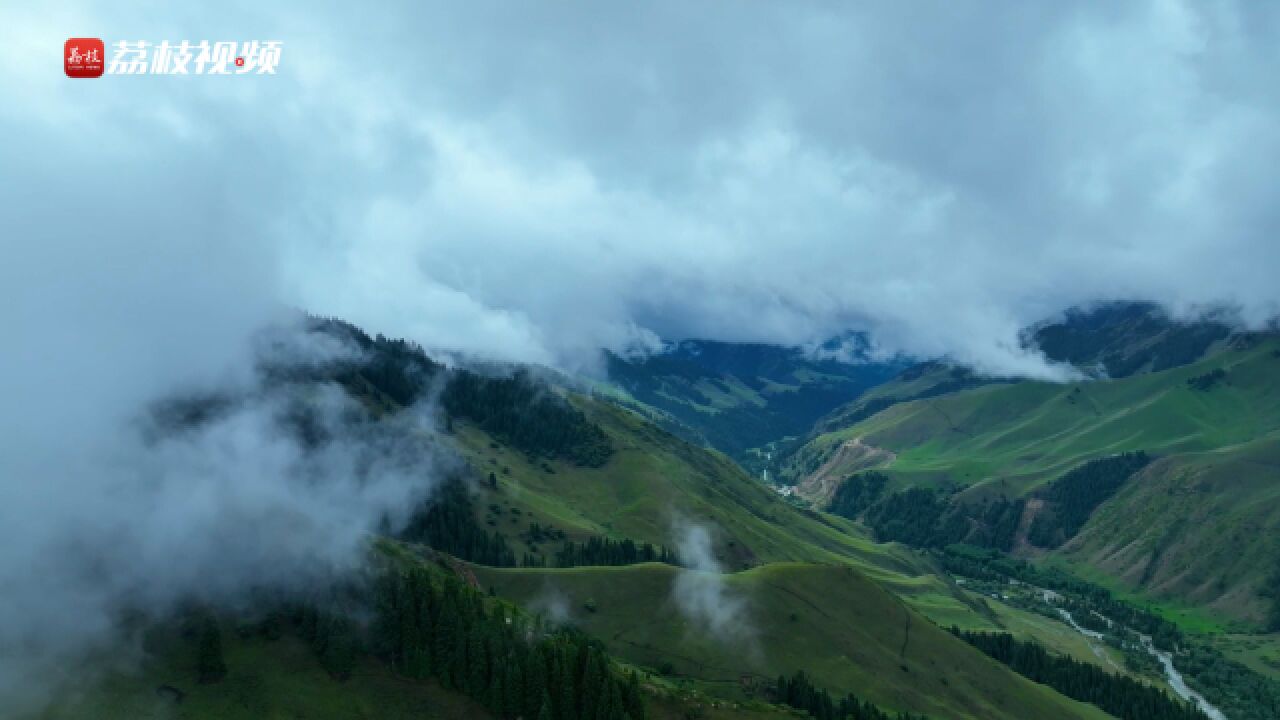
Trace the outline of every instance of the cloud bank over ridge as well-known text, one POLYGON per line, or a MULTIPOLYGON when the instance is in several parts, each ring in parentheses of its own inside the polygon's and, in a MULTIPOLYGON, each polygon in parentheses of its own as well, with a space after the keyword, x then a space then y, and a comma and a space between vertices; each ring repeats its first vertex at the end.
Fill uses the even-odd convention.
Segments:
MULTIPOLYGON (((1063 3, 1045 11, 960 4, 931 9, 743 4, 732 9, 675 2, 633 7, 415 3, 373 14, 347 4, 231 6, 168 15, 136 8, 73 3, 53 13, 7 8, 3 31, 18 60, 0 71, 0 87, 18 100, 0 111, 0 128, 30 140, 2 151, 11 175, 39 165, 48 184, 6 191, 5 207, 53 190, 72 159, 100 163, 102 176, 130 187, 139 175, 174 174, 182 180, 122 200, 135 218, 168 207, 261 243, 279 299, 445 348, 574 368, 601 346, 650 345, 656 336, 805 343, 853 329, 870 329, 882 347, 924 355, 948 354, 986 370, 1032 374, 1051 372, 1016 346, 1018 329, 1072 304, 1117 297, 1148 298, 1177 309, 1218 302, 1238 303, 1253 322, 1276 313, 1280 296, 1269 270, 1280 265, 1276 207, 1270 196, 1280 144, 1278 11, 1255 3, 1063 3), (250 78, 146 77, 70 82, 45 67, 71 27, 113 38, 274 38, 286 42, 279 76, 250 78)), ((128 252, 137 231, 112 224, 98 228, 103 242, 128 252)), ((230 237, 205 231, 209 253, 230 237)))

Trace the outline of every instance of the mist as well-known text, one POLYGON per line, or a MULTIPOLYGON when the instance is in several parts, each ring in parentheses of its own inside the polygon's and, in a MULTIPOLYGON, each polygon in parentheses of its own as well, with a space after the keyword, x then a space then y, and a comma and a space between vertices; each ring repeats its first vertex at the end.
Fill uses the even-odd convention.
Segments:
POLYGON ((569 624, 573 618, 569 597, 561 589, 548 581, 535 597, 529 602, 528 607, 531 611, 543 617, 554 626, 561 626, 569 624))
MULTIPOLYGON (((0 712, 36 708, 58 685, 93 679, 81 663, 96 651, 130 646, 118 623, 125 614, 159 622, 193 600, 233 612, 251 603, 251 592, 302 593, 357 574, 367 565, 372 534, 401 529, 453 461, 450 454, 432 442, 419 412, 376 422, 339 386, 326 384, 291 386, 273 382, 243 387, 219 386, 225 396, 198 421, 174 421, 172 413, 139 411, 133 422, 110 426, 51 457, 7 449, 0 495, 4 549, 0 551, 0 611, 8 620, 0 629, 0 712), (299 413, 306 413, 306 433, 299 432, 299 413)), ((120 669, 99 662, 94 670, 120 669)))
POLYGON ((0 108, 0 130, 24 141, 0 143, 0 209, 0 323, 5 335, 0 367, 0 561, 0 716, 36 708, 53 693, 92 679, 82 661, 93 656, 95 670, 113 669, 100 658, 128 659, 129 639, 118 634, 122 614, 162 620, 188 599, 235 610, 255 590, 298 590, 352 571, 365 560, 370 532, 393 528, 432 488, 446 459, 430 442, 429 412, 405 415, 414 430, 353 422, 354 406, 338 386, 285 389, 262 380, 263 364, 305 366, 351 359, 356 351, 328 338, 304 334, 281 277, 280 255, 271 242, 272 210, 246 201, 276 193, 289 169, 270 174, 260 163, 248 175, 215 145, 194 144, 145 124, 129 125, 129 99, 104 93, 57 117, 35 111, 43 95, 35 88, 14 89, 15 74, 2 69, 5 94, 25 101, 0 108), (168 400, 226 397, 233 402, 206 423, 184 429, 158 427, 153 410, 168 400), (312 409, 316 426, 328 430, 329 442, 311 447, 290 430, 286 417, 298 403, 312 409))
POLYGON ((672 586, 672 598, 677 608, 693 626, 705 630, 721 641, 750 641, 756 633, 750 619, 746 599, 736 594, 727 586, 721 565, 714 556, 711 533, 707 527, 678 520, 675 531, 677 537, 676 550, 682 566, 672 586))

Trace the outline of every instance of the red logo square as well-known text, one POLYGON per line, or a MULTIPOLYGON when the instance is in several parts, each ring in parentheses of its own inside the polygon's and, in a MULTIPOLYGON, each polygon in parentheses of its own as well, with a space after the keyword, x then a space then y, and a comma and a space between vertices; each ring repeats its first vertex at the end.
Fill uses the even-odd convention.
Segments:
POLYGON ((64 45, 64 69, 67 76, 71 78, 95 78, 100 77, 104 74, 105 64, 105 48, 103 40, 99 38, 69 38, 64 45))

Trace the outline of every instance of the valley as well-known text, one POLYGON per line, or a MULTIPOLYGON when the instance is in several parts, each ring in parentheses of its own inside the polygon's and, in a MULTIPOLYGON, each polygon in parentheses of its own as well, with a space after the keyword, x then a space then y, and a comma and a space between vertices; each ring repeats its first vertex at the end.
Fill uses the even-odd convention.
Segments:
MULTIPOLYGON (((795 492, 786 495, 702 439, 653 423, 653 411, 597 388, 585 394, 555 377, 527 371, 492 374, 445 368, 411 345, 374 337, 340 321, 312 321, 309 331, 351 340, 372 354, 356 365, 313 368, 289 381, 338 383, 375 417, 400 418, 429 384, 444 383, 441 434, 423 427, 421 441, 455 456, 455 478, 382 552, 428 564, 538 623, 572 629, 598 641, 622 676, 633 672, 653 717, 690 712, 769 717, 780 696, 779 680, 801 672, 801 688, 809 684, 891 715, 935 718, 1109 717, 1118 707, 1136 718, 1174 711, 1237 720, 1268 717, 1258 709, 1277 700, 1277 685, 1263 662, 1267 652, 1238 654, 1217 632, 1150 601, 1166 600, 1254 633, 1266 611, 1265 597, 1239 589, 1259 580, 1253 552, 1266 559, 1272 548, 1182 515, 1199 511, 1239 523, 1219 501, 1271 523, 1268 481, 1240 485, 1236 477, 1229 496, 1202 490, 1192 505, 1175 501, 1179 494, 1163 483, 1211 483, 1235 463, 1264 469, 1280 423, 1280 395, 1272 392, 1280 344, 1269 338, 1231 342, 1189 364, 1119 379, 1058 384, 981 379, 933 364, 903 371, 816 423, 804 442, 771 442, 781 452, 760 457, 795 492), (1195 546, 1220 579, 1220 595, 1197 595, 1199 586, 1170 571, 1195 546), (1046 654, 1057 664, 1052 676, 1034 673, 1014 657, 984 656, 997 640, 1046 654), (1131 519, 1144 511, 1167 514, 1178 535, 1166 531, 1154 559, 1130 533, 1150 533, 1159 522, 1131 519), (1079 694, 1075 674, 1103 673, 1108 695, 1079 694), (1211 388, 1195 383, 1223 369, 1211 388), (1138 562, 1138 581, 1124 569, 1138 562)), ((250 683, 238 692, 244 707, 272 713, 304 712, 285 698, 283 680, 261 662, 367 693, 406 680, 371 646, 341 678, 321 677, 299 643, 305 625, 285 632, 284 640, 229 639, 226 682, 250 683)), ((181 683, 183 645, 169 625, 149 631, 165 641, 134 671, 105 680, 85 697, 137 710, 150 687, 174 687, 193 700, 182 707, 182 717, 214 717, 201 710, 204 687, 181 683)), ((497 707, 482 694, 446 680, 412 685, 419 699, 403 698, 447 717, 497 707)), ((83 702, 61 702, 43 718, 84 717, 83 702)), ((208 411, 180 415, 204 423, 208 411)))
POLYGON ((1280 720, 1280 184, 1280 3, 1177 0, 1018 2, 465 2, 137 4, 0 2, 0 260, 0 720, 1280 720))

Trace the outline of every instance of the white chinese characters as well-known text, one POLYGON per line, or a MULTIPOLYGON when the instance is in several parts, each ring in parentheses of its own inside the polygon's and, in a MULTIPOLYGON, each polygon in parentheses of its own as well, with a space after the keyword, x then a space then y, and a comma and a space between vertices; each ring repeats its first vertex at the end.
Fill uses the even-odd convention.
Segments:
POLYGON ((68 53, 67 62, 73 64, 96 64, 101 62, 98 49, 94 48, 81 52, 79 46, 72 46, 68 53))
POLYGON ((195 43, 185 40, 174 44, 166 40, 154 45, 145 41, 119 41, 112 43, 112 57, 107 68, 107 74, 130 75, 148 74, 157 75, 177 75, 200 74, 217 75, 276 74, 282 55, 282 41, 250 41, 239 43, 232 41, 219 41, 211 43, 205 39, 195 43))

